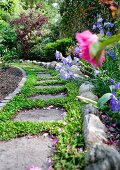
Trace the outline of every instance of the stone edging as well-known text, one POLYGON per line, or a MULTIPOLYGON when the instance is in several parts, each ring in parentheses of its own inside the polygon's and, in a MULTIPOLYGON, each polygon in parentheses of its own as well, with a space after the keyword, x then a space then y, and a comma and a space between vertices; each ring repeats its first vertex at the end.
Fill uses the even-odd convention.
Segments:
MULTIPOLYGON (((102 123, 98 116, 98 109, 96 108, 91 104, 85 104, 85 105, 82 110, 83 122, 83 127, 85 143, 85 147, 87 151, 86 158, 85 156, 85 161, 86 165, 85 170, 109 170, 113 169, 116 170, 120 169, 120 153, 112 146, 110 146, 106 144, 103 143, 106 142, 107 142, 107 138, 106 129, 105 125, 102 123)), ((79 91, 79 95, 96 101, 98 100, 98 97, 92 93, 94 87, 91 82, 86 81, 80 86, 79 91)))
POLYGON ((6 104, 7 103, 17 94, 19 93, 21 89, 24 85, 26 81, 26 72, 21 68, 14 66, 17 68, 20 70, 21 70, 22 74, 22 76, 23 76, 21 81, 20 81, 18 86, 15 90, 15 91, 11 93, 2 100, 1 99, 0 105, 0 109, 2 109, 6 104))

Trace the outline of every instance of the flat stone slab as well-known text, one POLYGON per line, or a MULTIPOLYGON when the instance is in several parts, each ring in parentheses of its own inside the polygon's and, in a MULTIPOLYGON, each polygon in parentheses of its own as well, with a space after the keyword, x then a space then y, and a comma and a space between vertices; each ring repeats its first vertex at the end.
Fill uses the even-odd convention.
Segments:
POLYGON ((49 99, 62 98, 66 97, 66 94, 62 93, 60 94, 54 94, 56 95, 49 94, 43 95, 43 94, 31 97, 29 98, 32 99, 34 100, 35 99, 45 99, 43 100, 49 99))
POLYGON ((38 89, 51 88, 62 87, 64 85, 38 85, 40 86, 36 86, 34 87, 38 89))
POLYGON ((63 120, 64 118, 64 113, 65 113, 64 109, 52 108, 47 107, 49 108, 47 109, 48 108, 44 109, 40 109, 30 110, 19 112, 15 118, 14 117, 14 121, 18 121, 27 122, 25 121, 34 122, 41 122, 54 121, 63 120))
POLYGON ((12 141, 4 142, 0 142, 0 170, 29 170, 29 169, 33 164, 35 167, 39 167, 43 170, 48 170, 49 166, 48 159, 52 154, 53 153, 52 148, 52 139, 48 138, 50 137, 36 136, 26 136, 28 137, 23 137, 10 140, 12 141))
POLYGON ((38 73, 38 75, 37 73, 38 77, 46 78, 50 78, 52 76, 50 74, 44 73, 38 73))

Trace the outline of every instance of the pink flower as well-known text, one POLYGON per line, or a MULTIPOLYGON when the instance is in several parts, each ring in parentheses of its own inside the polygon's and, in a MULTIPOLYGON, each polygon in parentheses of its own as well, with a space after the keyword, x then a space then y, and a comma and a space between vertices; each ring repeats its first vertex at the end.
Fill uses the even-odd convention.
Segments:
POLYGON ((29 169, 30 170, 43 170, 41 168, 37 167, 36 168, 33 164, 29 169))
POLYGON ((81 50, 81 52, 80 57, 90 63, 94 66, 97 67, 101 67, 103 62, 105 61, 104 52, 103 50, 101 56, 99 63, 97 62, 96 55, 94 58, 90 58, 90 47, 92 43, 97 42, 98 42, 98 38, 99 39, 97 35, 96 34, 92 34, 89 30, 87 30, 81 33, 76 33, 76 38, 79 44, 79 46, 81 50))
POLYGON ((57 144, 58 140, 59 139, 55 138, 53 140, 53 146, 54 148, 57 144))

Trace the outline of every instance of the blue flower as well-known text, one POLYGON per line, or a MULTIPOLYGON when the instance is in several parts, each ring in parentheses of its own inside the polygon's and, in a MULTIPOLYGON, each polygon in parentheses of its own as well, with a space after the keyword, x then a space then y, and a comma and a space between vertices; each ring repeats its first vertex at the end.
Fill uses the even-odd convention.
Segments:
POLYGON ((95 25, 93 25, 92 29, 95 30, 96 30, 97 26, 95 25))
POLYGON ((57 63, 55 67, 56 71, 58 72, 60 69, 62 65, 60 64, 62 63, 57 63))
POLYGON ((117 107, 115 106, 117 106, 117 102, 115 96, 113 95, 111 95, 110 102, 111 109, 114 111, 117 111, 117 107))
POLYGON ((116 112, 116 111, 120 111, 120 97, 118 97, 118 99, 114 97, 116 96, 112 95, 110 101, 110 105, 112 110, 116 112))
POLYGON ((61 69, 60 72, 61 77, 65 80, 70 78, 70 76, 67 71, 66 71, 63 69, 61 69))
POLYGON ((104 25, 105 27, 110 28, 111 26, 111 29, 114 25, 114 24, 109 22, 105 22, 104 25))
POLYGON ((102 18, 98 18, 97 21, 98 22, 100 23, 104 20, 102 18))
POLYGON ((78 54, 80 53, 80 49, 77 45, 77 47, 75 47, 74 52, 78 54))
POLYGON ((73 61, 76 63, 80 60, 76 57, 75 56, 73 61))
POLYGON ((99 23, 97 23, 97 27, 100 31, 101 30, 103 29, 101 24, 99 23))
POLYGON ((94 72, 94 76, 96 77, 99 73, 99 71, 95 69, 94 72))
POLYGON ((118 81, 113 87, 112 85, 112 89, 119 89, 120 87, 120 83, 118 81))
POLYGON ((109 81, 110 84, 114 83, 114 80, 112 79, 110 80, 109 81))
POLYGON ((59 51, 56 50, 55 57, 58 61, 60 59, 60 55, 59 51))
POLYGON ((106 53, 107 54, 110 56, 111 56, 112 59, 116 58, 115 53, 115 51, 113 50, 107 50, 106 53))
POLYGON ((106 34, 107 37, 111 37, 111 35, 110 31, 107 31, 106 34))

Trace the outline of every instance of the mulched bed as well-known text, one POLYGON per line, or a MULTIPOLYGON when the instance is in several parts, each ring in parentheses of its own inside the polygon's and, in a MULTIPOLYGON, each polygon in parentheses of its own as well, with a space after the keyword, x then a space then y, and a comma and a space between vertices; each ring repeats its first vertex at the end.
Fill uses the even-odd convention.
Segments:
POLYGON ((17 69, 19 68, 10 67, 5 70, 0 70, 0 100, 4 99, 7 95, 13 92, 18 86, 18 85, 22 78, 22 74, 21 70, 17 69))

